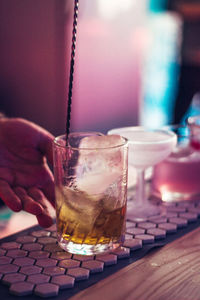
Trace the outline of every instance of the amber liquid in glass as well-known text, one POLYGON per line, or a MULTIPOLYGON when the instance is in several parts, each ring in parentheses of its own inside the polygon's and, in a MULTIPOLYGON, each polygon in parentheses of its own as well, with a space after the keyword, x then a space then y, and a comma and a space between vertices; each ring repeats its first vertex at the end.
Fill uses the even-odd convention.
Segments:
POLYGON ((57 208, 56 207, 57 215, 57 230, 58 234, 64 241, 78 244, 99 245, 109 244, 110 242, 115 243, 119 243, 123 242, 123 235, 125 228, 126 205, 121 207, 113 208, 117 204, 117 200, 114 196, 104 195, 98 195, 88 196, 85 192, 75 191, 65 187, 65 192, 61 191, 58 187, 56 190, 57 208))

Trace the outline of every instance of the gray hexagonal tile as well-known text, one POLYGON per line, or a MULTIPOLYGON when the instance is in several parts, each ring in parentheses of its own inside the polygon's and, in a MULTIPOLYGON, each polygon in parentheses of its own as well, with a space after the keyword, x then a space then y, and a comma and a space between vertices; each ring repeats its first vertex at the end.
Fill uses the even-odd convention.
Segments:
POLYGON ((72 254, 64 251, 65 252, 58 251, 60 252, 54 252, 51 254, 51 258, 59 260, 68 259, 70 259, 72 256, 72 254))
POLYGON ((118 260, 119 259, 121 259, 125 258, 130 257, 130 249, 128 248, 120 247, 116 249, 111 252, 112 253, 116 255, 117 255, 118 260))
POLYGON ((24 244, 22 248, 24 250, 31 251, 42 250, 43 246, 42 244, 34 243, 26 243, 28 244, 24 244))
POLYGON ((195 205, 195 203, 191 201, 192 202, 188 201, 181 201, 177 203, 177 206, 180 207, 181 206, 182 207, 189 208, 193 208, 195 205))
POLYGON ((6 252, 6 250, 2 249, 0 249, 0 256, 3 256, 6 252))
POLYGON ((28 252, 24 250, 17 249, 15 250, 8 250, 6 254, 6 256, 14 258, 22 257, 26 257, 28 253, 28 252))
POLYGON ((43 274, 39 273, 41 274, 37 274, 29 275, 27 278, 27 282, 30 282, 34 284, 38 284, 45 283, 49 282, 50 278, 50 276, 43 274))
POLYGON ((58 244, 52 243, 54 244, 49 244, 44 247, 44 251, 48 251, 54 253, 52 252, 57 252, 64 251, 58 244))
POLYGON ((26 276, 22 274, 18 273, 14 273, 5 275, 4 276, 2 280, 3 283, 7 285, 10 285, 17 282, 23 282, 25 280, 26 276))
POLYGON ((51 233, 45 230, 37 230, 39 231, 35 231, 31 232, 31 235, 38 238, 41 237, 48 237, 50 234, 51 233))
POLYGON ((167 216, 167 219, 171 218, 179 216, 178 215, 178 213, 174 212, 167 212, 165 215, 166 218, 167 216))
POLYGON ((15 249, 20 249, 21 245, 20 243, 12 242, 6 242, 1 244, 1 248, 8 250, 15 249))
POLYGON ((65 268, 72 268, 79 267, 80 265, 80 261, 69 259, 65 260, 63 260, 59 262, 59 266, 65 268))
POLYGON ((156 224, 151 222, 140 222, 139 224, 138 222, 138 227, 144 229, 148 230, 147 229, 155 228, 156 226, 156 224))
POLYGON ((159 224, 158 227, 158 228, 166 230, 167 233, 175 233, 177 230, 177 226, 176 224, 168 223, 161 223, 163 224, 159 224))
POLYGON ((41 273, 42 269, 43 268, 33 265, 31 266, 29 266, 21 267, 19 272, 24 274, 27 275, 37 274, 41 273))
POLYGON ((94 260, 90 261, 86 261, 82 263, 82 268, 85 268, 90 270, 90 273, 96 273, 103 272, 104 267, 104 263, 100 261, 94 260))
POLYGON ((50 297, 57 296, 59 291, 59 286, 52 283, 46 283, 42 284, 36 285, 34 292, 37 295, 41 297, 50 297))
POLYGON ((41 237, 39 238, 38 238, 37 242, 41 244, 48 245, 46 244, 51 244, 55 243, 56 245, 56 240, 57 242, 56 238, 50 237, 41 237))
POLYGON ((145 233, 145 229, 136 227, 134 228, 135 227, 131 228, 128 228, 126 231, 126 233, 131 235, 144 234, 145 233))
POLYGON ((15 240, 18 242, 23 244, 28 243, 32 243, 36 241, 36 238, 32 236, 27 236, 29 235, 25 236, 20 236, 15 240))
POLYGON ((1 258, 0 256, 0 265, 8 264, 11 263, 12 259, 12 258, 6 256, 2 256, 1 258))
POLYGON ((9 264, 5 265, 0 265, 0 273, 4 274, 15 273, 18 271, 19 267, 16 265, 9 264))
POLYGON ((142 240, 142 243, 145 244, 153 243, 155 239, 153 235, 145 234, 138 234, 140 235, 135 235, 135 238, 138 239, 142 240))
POLYGON ((74 254, 73 257, 74 260, 85 261, 94 260, 94 255, 80 255, 74 254))
POLYGON ((196 213, 199 217, 200 215, 200 207, 195 207, 191 208, 192 207, 188 208, 188 212, 192 213, 196 213))
POLYGON ((169 218, 169 223, 176 224, 178 228, 182 228, 187 226, 188 223, 187 219, 175 217, 171 217, 173 218, 169 218))
POLYGON ((109 266, 117 263, 117 255, 111 254, 101 254, 96 256, 96 260, 104 262, 105 266, 109 266))
POLYGON ((142 240, 138 239, 126 239, 124 243, 123 244, 124 247, 130 248, 130 250, 134 250, 141 249, 142 247, 142 240))
POLYGON ((177 213, 186 212, 186 208, 185 207, 181 207, 175 206, 173 207, 167 207, 167 212, 176 212, 177 213))
POLYGON ((23 296, 32 294, 34 288, 34 284, 27 282, 19 282, 17 283, 11 284, 10 289, 9 288, 10 293, 18 296, 23 296))
POLYGON ((136 227, 136 223, 134 222, 126 221, 126 229, 129 228, 131 228, 136 227))
POLYGON ((41 250, 37 251, 32 251, 29 253, 29 257, 37 259, 44 259, 49 257, 50 253, 46 251, 42 251, 41 250))
POLYGON ((197 220, 198 216, 198 214, 197 213, 187 212, 185 213, 180 213, 179 216, 180 218, 184 218, 185 219, 189 222, 195 222, 197 220))
POLYGON ((60 289, 62 289, 73 288, 74 286, 75 278, 67 275, 59 275, 57 276, 53 276, 51 280, 51 283, 58 285, 60 289))
POLYGON ((65 268, 61 268, 61 267, 56 266, 54 267, 48 267, 44 268, 42 273, 48 275, 52 276, 59 275, 63 275, 65 272, 65 268))
POLYGON ((155 239, 162 239, 166 238, 166 231, 162 229, 158 228, 151 228, 147 230, 147 234, 153 235, 155 239))
POLYGON ((90 271, 87 269, 82 268, 78 267, 76 268, 72 268, 67 270, 67 274, 74 277, 75 279, 75 281, 79 281, 88 279, 89 277, 90 271))
POLYGON ((149 219, 152 223, 159 224, 167 222, 167 218, 163 216, 155 216, 157 217, 153 216, 155 217, 153 218, 150 217, 149 219))
POLYGON ((21 258, 18 258, 14 259, 13 264, 20 266, 29 266, 34 264, 35 260, 31 258, 25 257, 21 258))
POLYGON ((36 265, 38 266, 45 267, 56 266, 57 262, 58 261, 50 258, 46 258, 48 259, 39 259, 36 261, 36 265))

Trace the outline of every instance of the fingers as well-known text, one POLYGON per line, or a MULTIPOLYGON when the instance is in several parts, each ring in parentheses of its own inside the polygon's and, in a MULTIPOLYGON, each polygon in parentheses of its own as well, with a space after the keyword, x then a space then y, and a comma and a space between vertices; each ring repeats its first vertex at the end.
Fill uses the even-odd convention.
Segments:
MULTIPOLYGON (((6 181, 0 179, 0 197, 9 208, 14 211, 18 212, 23 209, 27 212, 36 215, 39 224, 43 227, 50 227, 53 223, 53 218, 55 217, 55 213, 50 203, 44 194, 40 189, 36 188, 30 188, 26 191, 23 187, 16 187, 12 188, 6 181)), ((54 191, 52 191, 52 192, 54 196, 54 191)))
POLYGON ((52 220, 51 216, 42 214, 40 215, 38 215, 36 216, 39 224, 40 226, 45 228, 50 227, 53 223, 53 218, 52 220))
POLYGON ((43 192, 46 197, 54 208, 55 206, 55 193, 54 182, 54 178, 48 166, 45 166, 46 175, 46 179, 47 178, 49 179, 43 184, 42 189, 43 192))
POLYGON ((10 186, 6 181, 2 180, 0 180, 0 197, 8 207, 12 210, 16 212, 19 212, 22 208, 22 203, 20 199, 14 192, 10 186))
MULTIPOLYGON (((48 201, 42 191, 35 187, 33 187, 28 189, 28 194, 38 203, 43 207, 43 211, 47 211, 48 207, 47 203, 48 201)), ((42 213, 41 211, 40 213, 42 213)))
POLYGON ((17 187, 13 189, 19 198, 20 196, 20 198, 22 202, 23 208, 26 212, 36 215, 38 222, 41 227, 48 227, 52 225, 53 223, 53 216, 54 212, 52 211, 52 207, 42 191, 37 188, 33 187, 34 188, 29 188, 27 191, 21 187, 17 187))
POLYGON ((21 187, 15 187, 13 189, 16 194, 21 200, 23 208, 25 211, 34 215, 38 215, 42 213, 43 213, 43 208, 40 203, 39 203, 36 201, 31 197, 27 194, 26 190, 21 187))
POLYGON ((45 196, 43 192, 37 188, 35 188, 33 187, 28 190, 29 195, 43 207, 43 211, 42 213, 37 215, 37 219, 40 226, 43 227, 48 227, 52 225, 53 223, 53 218, 55 217, 55 213, 52 207, 52 206, 48 200, 45 196))
POLYGON ((43 188, 43 191, 46 197, 49 201, 54 208, 55 206, 55 195, 54 186, 51 184, 47 183, 43 188))
POLYGON ((54 212, 51 205, 45 196, 42 191, 37 188, 30 188, 26 191, 23 187, 15 187, 12 189, 6 181, 0 180, 0 196, 7 206, 11 209, 16 212, 20 211, 22 209, 25 211, 34 215, 36 215, 39 225, 43 227, 50 227, 53 223, 54 212))

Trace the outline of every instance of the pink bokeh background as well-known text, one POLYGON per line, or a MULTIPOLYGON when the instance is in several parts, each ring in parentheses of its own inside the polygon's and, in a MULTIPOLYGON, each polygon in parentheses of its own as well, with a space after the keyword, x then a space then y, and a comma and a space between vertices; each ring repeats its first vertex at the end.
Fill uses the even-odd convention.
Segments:
MULTIPOLYGON (((92 8, 93 12, 89 8, 89 1, 80 2, 80 14, 78 26, 76 60, 74 87, 74 94, 72 110, 72 128, 75 130, 85 130, 89 129, 105 131, 115 127, 134 125, 138 124, 138 119, 140 87, 141 56, 140 47, 142 44, 138 35, 139 27, 139 12, 137 18, 133 17, 135 6, 130 5, 130 9, 122 13, 118 12, 115 16, 110 17, 106 17, 98 11, 98 6, 92 8)), ((139 9, 143 14, 142 5, 139 9)))
MULTIPOLYGON (((1 29, 0 40, 1 45, 0 68, 0 86, 1 108, 5 113, 12 117, 23 117, 39 124, 56 135, 64 133, 66 118, 70 52, 73 9, 73 0, 0 0, 0 25, 1 29)), ((114 127, 127 126, 137 124, 139 107, 142 34, 138 34, 145 18, 145 1, 127 0, 108 0, 80 0, 76 53, 71 128, 73 130, 96 130, 104 132, 114 127)))

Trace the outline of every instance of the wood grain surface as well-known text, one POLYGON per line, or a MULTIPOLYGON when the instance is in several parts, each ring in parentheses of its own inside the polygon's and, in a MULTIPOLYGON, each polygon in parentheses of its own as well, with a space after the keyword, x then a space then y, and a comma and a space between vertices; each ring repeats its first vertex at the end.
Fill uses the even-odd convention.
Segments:
POLYGON ((200 299, 200 230, 199 228, 161 248, 154 250, 143 258, 124 268, 107 278, 103 280, 70 298, 70 300, 143 300, 196 300, 200 299))

